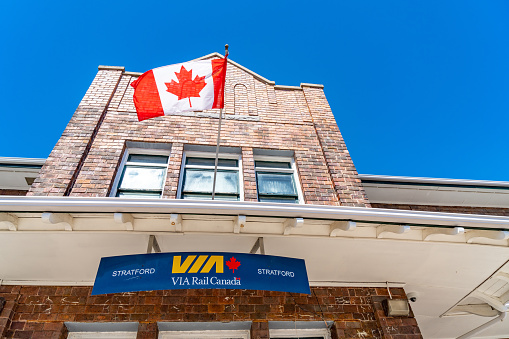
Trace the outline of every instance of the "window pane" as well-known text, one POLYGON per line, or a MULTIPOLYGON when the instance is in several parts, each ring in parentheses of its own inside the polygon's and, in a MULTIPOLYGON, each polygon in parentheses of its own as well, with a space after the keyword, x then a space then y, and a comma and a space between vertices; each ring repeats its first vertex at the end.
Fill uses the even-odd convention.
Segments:
POLYGON ((119 197, 136 198, 158 198, 162 195, 161 194, 160 192, 124 192, 120 191, 118 194, 119 197))
MULTIPOLYGON (((189 165, 212 166, 215 166, 215 158, 199 158, 190 157, 186 158, 186 164, 189 165)), ((218 159, 218 166, 233 167, 238 167, 238 160, 234 159, 218 159)))
MULTIPOLYGON (((183 192, 189 193, 192 192, 203 192, 212 193, 214 170, 186 169, 183 188, 183 192)), ((231 193, 238 194, 238 172, 234 171, 217 171, 216 188, 216 193, 231 193)))
POLYGON ((255 161, 255 166, 257 167, 276 168, 290 169, 291 168, 291 164, 288 162, 280 162, 260 161, 255 161))
MULTIPOLYGON (((211 200, 212 196, 211 194, 192 194, 186 193, 184 194, 183 195, 183 199, 206 200, 211 200)), ((231 195, 215 194, 214 199, 214 200, 229 201, 238 201, 239 199, 238 195, 231 195)))
POLYGON ((126 166, 122 181, 120 185, 120 189, 137 189, 156 190, 160 190, 163 186, 163 182, 166 169, 167 168, 136 167, 138 166, 126 166))
POLYGON ((197 158, 187 157, 186 160, 186 164, 191 165, 214 166, 215 160, 214 158, 197 158))
POLYGON ((298 201, 299 200, 295 197, 288 197, 268 196, 264 196, 260 195, 258 201, 262 202, 289 203, 297 203, 298 201))
POLYGON ((152 155, 140 155, 132 154, 134 155, 129 155, 128 160, 126 161, 131 162, 150 163, 155 164, 159 164, 166 165, 168 161, 168 157, 166 156, 152 155))
POLYGON ((292 195, 296 196, 297 194, 295 187, 293 178, 293 174, 279 173, 263 173, 257 172, 257 178, 258 188, 259 194, 267 195, 292 195))

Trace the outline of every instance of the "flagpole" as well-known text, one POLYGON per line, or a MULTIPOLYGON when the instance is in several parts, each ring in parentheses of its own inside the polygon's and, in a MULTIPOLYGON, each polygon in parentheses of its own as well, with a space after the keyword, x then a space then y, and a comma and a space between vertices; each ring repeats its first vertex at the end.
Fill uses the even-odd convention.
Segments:
MULTIPOLYGON (((213 185, 212 190, 212 200, 214 200, 215 196, 216 181, 217 177, 218 159, 220 144, 220 137, 222 121, 223 112, 223 108, 220 109, 220 110, 218 126, 218 132, 216 146, 215 164, 214 169, 213 185)), ((227 43, 225 46, 225 59, 228 55, 228 49, 229 47, 227 43)))

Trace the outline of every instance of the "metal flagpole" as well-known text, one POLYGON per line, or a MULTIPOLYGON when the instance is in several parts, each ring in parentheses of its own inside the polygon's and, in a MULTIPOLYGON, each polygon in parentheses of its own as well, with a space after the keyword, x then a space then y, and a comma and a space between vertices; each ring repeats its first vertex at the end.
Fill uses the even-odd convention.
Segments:
MULTIPOLYGON (((212 200, 214 200, 215 196, 215 192, 217 175, 218 159, 220 143, 220 137, 222 120, 223 112, 223 108, 221 108, 220 111, 218 126, 218 133, 216 147, 215 163, 214 170, 213 184, 212 191, 212 200)), ((225 47, 225 59, 228 55, 228 44, 226 44, 225 47)))

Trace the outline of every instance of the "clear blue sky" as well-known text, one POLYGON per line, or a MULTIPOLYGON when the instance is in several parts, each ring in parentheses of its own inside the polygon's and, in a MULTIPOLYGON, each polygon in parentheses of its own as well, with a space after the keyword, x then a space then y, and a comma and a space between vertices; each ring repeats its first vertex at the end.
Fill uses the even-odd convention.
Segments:
POLYGON ((217 51, 223 54, 225 42, 230 44, 231 59, 280 85, 298 85, 302 82, 324 84, 326 94, 359 173, 509 181, 509 1, 429 1, 289 1, 24 1, 4 0, 0 4, 0 59, 3 80, 0 85, 1 110, 0 157, 47 157, 72 115, 96 73, 98 65, 125 66, 128 71, 143 72, 155 67, 186 61, 217 51))

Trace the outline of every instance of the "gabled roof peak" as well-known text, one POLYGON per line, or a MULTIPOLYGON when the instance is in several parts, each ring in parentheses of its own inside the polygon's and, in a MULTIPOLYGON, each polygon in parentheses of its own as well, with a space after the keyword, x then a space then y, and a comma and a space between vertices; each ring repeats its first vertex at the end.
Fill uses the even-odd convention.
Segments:
MULTIPOLYGON (((260 75, 243 66, 228 58, 228 62, 245 71, 252 75, 256 78, 271 85, 275 85, 275 81, 271 81, 260 75)), ((204 60, 216 57, 219 58, 224 58, 224 56, 217 52, 214 52, 196 59, 194 60, 204 60)))
MULTIPOLYGON (((267 79, 264 77, 241 65, 234 61, 229 58, 228 62, 233 65, 252 75, 252 76, 265 83, 269 85, 275 86, 275 89, 292 90, 302 90, 303 87, 324 88, 324 86, 320 84, 301 83, 300 86, 295 86, 275 85, 275 82, 267 79)), ((205 60, 213 58, 224 58, 224 56, 218 52, 214 52, 206 55, 192 60, 205 60)), ((124 67, 108 66, 99 66, 99 70, 124 70, 124 67)), ((130 72, 124 71, 123 74, 133 76, 139 76, 143 73, 137 72, 130 72)))

